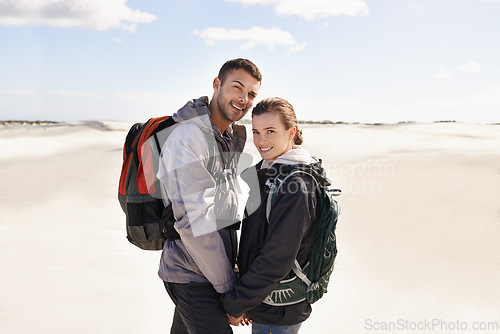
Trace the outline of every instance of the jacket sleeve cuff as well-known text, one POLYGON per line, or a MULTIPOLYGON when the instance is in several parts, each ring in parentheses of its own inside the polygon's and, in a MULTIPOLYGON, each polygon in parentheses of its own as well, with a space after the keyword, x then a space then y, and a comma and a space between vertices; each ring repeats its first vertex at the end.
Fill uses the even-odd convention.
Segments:
POLYGON ((218 285, 214 285, 214 287, 217 292, 222 294, 227 292, 231 290, 235 286, 236 282, 236 280, 235 276, 231 276, 233 277, 227 282, 223 284, 218 285))
POLYGON ((234 291, 230 291, 224 295, 223 300, 223 307, 226 312, 230 315, 237 318, 238 317, 242 315, 245 311, 242 306, 242 305, 237 302, 237 299, 235 299, 235 291, 233 290, 234 291))

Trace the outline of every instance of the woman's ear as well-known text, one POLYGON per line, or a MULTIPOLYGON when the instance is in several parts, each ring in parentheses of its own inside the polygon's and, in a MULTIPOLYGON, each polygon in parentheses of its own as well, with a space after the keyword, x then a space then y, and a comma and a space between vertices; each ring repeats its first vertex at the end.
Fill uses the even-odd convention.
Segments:
POLYGON ((290 132, 289 133, 289 140, 293 141, 294 138, 297 130, 297 127, 295 126, 289 129, 290 132))

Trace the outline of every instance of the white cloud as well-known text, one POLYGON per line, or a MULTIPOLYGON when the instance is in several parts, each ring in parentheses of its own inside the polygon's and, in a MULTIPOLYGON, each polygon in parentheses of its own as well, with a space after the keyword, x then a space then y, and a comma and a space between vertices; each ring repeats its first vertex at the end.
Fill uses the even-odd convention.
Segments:
POLYGON ((500 0, 479 0, 482 2, 500 2, 500 0))
POLYGON ((102 31, 110 29, 122 29, 130 32, 134 32, 137 24, 142 23, 150 23, 156 20, 156 16, 139 10, 134 10, 125 4, 127 0, 37 0, 0 0, 0 24, 10 26, 49 26, 63 28, 82 28, 102 31))
POLYGON ((421 11, 425 9, 426 8, 426 4, 419 4, 413 3, 409 5, 409 8, 412 10, 421 11))
POLYGON ((304 44, 297 44, 293 46, 290 47, 288 52, 286 53, 290 53, 299 52, 301 51, 305 48, 306 44, 306 43, 302 43, 304 44))
POLYGON ((440 79, 451 78, 455 75, 453 73, 449 71, 442 67, 441 67, 439 71, 433 74, 434 77, 440 79))
POLYGON ((439 79, 450 78, 454 77, 454 73, 459 72, 469 73, 472 74, 476 74, 480 73, 482 69, 480 64, 476 62, 472 61, 468 62, 451 69, 447 69, 443 67, 440 68, 439 71, 433 74, 434 77, 439 79))
POLYGON ((308 0, 307 1, 301 0, 226 0, 226 1, 239 3, 247 5, 274 5, 276 14, 281 15, 290 16, 295 15, 310 21, 343 15, 350 16, 369 15, 369 9, 367 3, 362 0, 308 0))
POLYGON ((4 90, 0 91, 0 94, 3 95, 22 96, 27 96, 36 94, 36 92, 32 90, 31 90, 11 89, 9 90, 4 90))
POLYGON ((277 46, 284 46, 289 47, 288 52, 297 52, 302 50, 306 44, 298 44, 293 38, 291 34, 276 27, 272 27, 271 29, 267 29, 260 27, 253 27, 247 30, 237 29, 230 29, 212 27, 204 29, 203 31, 194 30, 193 34, 202 37, 208 45, 213 45, 218 41, 245 41, 241 46, 241 49, 246 50, 261 45, 266 45, 269 50, 275 50, 277 46))
POLYGON ((476 74, 481 72, 481 66, 479 63, 472 61, 468 61, 470 62, 461 65, 456 68, 457 71, 476 74))

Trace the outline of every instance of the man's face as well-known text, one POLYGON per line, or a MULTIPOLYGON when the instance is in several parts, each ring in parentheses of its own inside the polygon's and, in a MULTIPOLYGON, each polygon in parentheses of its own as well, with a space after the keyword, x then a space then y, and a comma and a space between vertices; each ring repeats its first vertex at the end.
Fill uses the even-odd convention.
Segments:
POLYGON ((229 72, 223 84, 218 80, 218 92, 216 100, 218 109, 222 117, 227 121, 234 122, 242 119, 245 115, 252 107, 260 86, 260 82, 243 69, 239 69, 229 72))

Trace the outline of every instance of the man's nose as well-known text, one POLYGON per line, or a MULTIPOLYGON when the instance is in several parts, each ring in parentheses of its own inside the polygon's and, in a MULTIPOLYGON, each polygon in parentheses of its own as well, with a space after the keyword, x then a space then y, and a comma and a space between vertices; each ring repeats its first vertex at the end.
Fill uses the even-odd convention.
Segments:
POLYGON ((241 93, 241 95, 239 97, 240 102, 243 103, 247 103, 248 101, 248 94, 246 93, 241 93))

